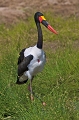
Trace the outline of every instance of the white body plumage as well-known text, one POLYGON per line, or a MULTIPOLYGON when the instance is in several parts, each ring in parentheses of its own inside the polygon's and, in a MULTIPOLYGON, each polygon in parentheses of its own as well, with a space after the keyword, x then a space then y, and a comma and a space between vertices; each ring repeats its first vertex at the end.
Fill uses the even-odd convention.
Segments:
POLYGON ((25 67, 28 67, 28 71, 25 71, 23 75, 20 77, 19 81, 23 81, 28 78, 30 79, 35 75, 43 70, 46 60, 45 53, 42 49, 37 48, 36 44, 34 47, 30 47, 26 49, 25 49, 24 53, 24 57, 27 57, 29 55, 33 55, 33 58, 28 66, 25 67))

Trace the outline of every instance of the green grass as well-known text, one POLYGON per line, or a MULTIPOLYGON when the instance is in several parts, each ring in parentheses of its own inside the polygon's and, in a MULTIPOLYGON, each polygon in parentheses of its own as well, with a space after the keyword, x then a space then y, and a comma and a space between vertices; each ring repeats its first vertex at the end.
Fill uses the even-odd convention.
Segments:
POLYGON ((33 91, 35 92, 35 96, 36 96, 33 102, 31 102, 29 97, 29 93, 27 89, 29 81, 26 85, 19 86, 15 84, 16 80, 17 72, 17 59, 19 55, 18 55, 21 49, 36 44, 37 39, 37 35, 36 28, 33 18, 33 16, 28 18, 28 21, 24 22, 23 20, 15 25, 11 26, 8 27, 4 25, 0 25, 0 78, 0 120, 53 120, 79 120, 79 67, 79 18, 75 18, 74 16, 69 18, 63 18, 59 16, 55 16, 50 13, 45 14, 45 15, 50 24, 57 30, 59 34, 55 35, 50 32, 45 28, 42 26, 44 38, 44 50, 46 51, 47 61, 44 70, 35 77, 33 83, 33 91), (41 101, 47 102, 46 103, 46 107, 42 105, 41 101))

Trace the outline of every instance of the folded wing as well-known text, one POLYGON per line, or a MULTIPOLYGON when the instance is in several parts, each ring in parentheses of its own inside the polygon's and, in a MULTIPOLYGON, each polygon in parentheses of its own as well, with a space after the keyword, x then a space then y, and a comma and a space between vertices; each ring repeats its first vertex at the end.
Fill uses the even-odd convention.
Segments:
POLYGON ((28 67, 27 67, 30 63, 33 58, 33 55, 28 55, 26 58, 25 56, 23 60, 18 66, 18 76, 20 76, 26 71, 28 71, 28 67))

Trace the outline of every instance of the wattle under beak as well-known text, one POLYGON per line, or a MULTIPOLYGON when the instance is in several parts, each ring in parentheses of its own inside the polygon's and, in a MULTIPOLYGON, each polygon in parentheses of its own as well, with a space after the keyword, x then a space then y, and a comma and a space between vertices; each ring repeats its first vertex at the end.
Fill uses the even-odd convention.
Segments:
POLYGON ((56 30, 51 26, 49 24, 44 17, 45 16, 40 16, 39 19, 40 23, 41 23, 52 32, 55 34, 58 34, 56 30))

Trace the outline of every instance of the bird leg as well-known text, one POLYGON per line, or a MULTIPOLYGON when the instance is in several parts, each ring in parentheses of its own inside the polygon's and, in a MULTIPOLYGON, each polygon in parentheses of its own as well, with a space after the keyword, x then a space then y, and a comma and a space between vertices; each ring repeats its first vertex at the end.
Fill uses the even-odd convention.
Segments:
POLYGON ((34 79, 31 79, 30 82, 30 91, 31 95, 30 96, 32 102, 34 100, 32 88, 32 80, 34 79))

